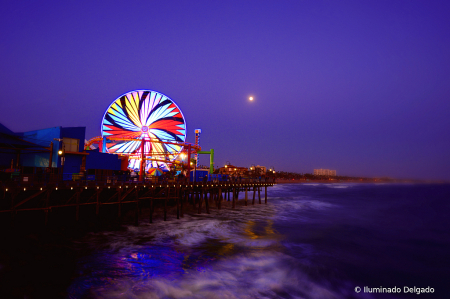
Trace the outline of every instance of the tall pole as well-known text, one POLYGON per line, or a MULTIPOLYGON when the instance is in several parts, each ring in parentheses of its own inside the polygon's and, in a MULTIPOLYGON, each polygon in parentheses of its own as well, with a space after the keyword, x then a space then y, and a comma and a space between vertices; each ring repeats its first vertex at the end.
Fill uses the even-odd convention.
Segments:
POLYGON ((49 166, 47 167, 51 168, 52 166, 53 150, 53 142, 50 143, 50 147, 49 162, 49 166))
POLYGON ((187 173, 188 183, 190 179, 190 168, 191 152, 191 146, 189 143, 188 148, 188 152, 187 173))
MULTIPOLYGON (((199 144, 199 140, 201 132, 202 132, 201 129, 195 129, 195 145, 198 146, 199 144)), ((200 153, 196 152, 195 157, 196 164, 195 166, 195 170, 197 166, 198 168, 198 154, 200 153)))
POLYGON ((63 142, 62 148, 61 165, 61 181, 64 181, 64 174, 63 170, 64 172, 65 156, 65 145, 63 142))
POLYGON ((214 172, 214 149, 210 149, 210 174, 213 174, 214 172))
MULTIPOLYGON (((196 180, 196 173, 197 163, 197 159, 196 162, 194 165, 193 181, 194 183, 196 180)), ((196 155, 197 157, 197 154, 196 155)))
POLYGON ((139 181, 143 181, 143 176, 144 170, 143 165, 144 167, 144 150, 145 140, 144 137, 141 141, 141 155, 140 168, 139 177, 139 181))
POLYGON ((18 151, 17 149, 16 158, 16 168, 19 168, 20 152, 19 149, 18 151))
POLYGON ((107 153, 107 147, 106 145, 107 141, 106 136, 103 137, 102 146, 102 151, 103 153, 107 153))

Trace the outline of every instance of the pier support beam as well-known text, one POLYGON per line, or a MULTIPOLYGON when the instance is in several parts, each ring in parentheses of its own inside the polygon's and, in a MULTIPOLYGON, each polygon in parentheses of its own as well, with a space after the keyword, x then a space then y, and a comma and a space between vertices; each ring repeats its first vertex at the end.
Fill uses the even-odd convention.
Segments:
POLYGON ((47 226, 48 222, 49 214, 48 216, 49 210, 49 204, 50 196, 52 191, 50 188, 47 192, 46 196, 45 207, 46 207, 45 212, 45 226, 47 226))
POLYGON ((118 217, 121 218, 122 214, 121 216, 122 198, 122 188, 119 188, 118 193, 118 217))
POLYGON ((260 186, 256 187, 258 188, 258 192, 259 204, 263 203, 261 201, 261 193, 260 195, 261 187, 260 186))
POLYGON ((76 218, 75 216, 77 223, 79 220, 79 212, 80 204, 79 206, 80 200, 80 195, 82 191, 82 189, 81 188, 76 190, 76 218))
POLYGON ((167 219, 167 201, 170 195, 170 187, 168 187, 167 190, 167 195, 164 199, 164 221, 168 220, 167 219))
POLYGON ((255 203, 256 192, 256 188, 254 185, 253 190, 253 194, 252 205, 256 204, 255 203))
POLYGON ((236 189, 237 188, 233 187, 232 192, 233 196, 232 194, 232 209, 235 209, 236 197, 236 189))
POLYGON ((244 204, 245 202, 245 206, 247 206, 248 194, 248 187, 245 187, 245 200, 244 204))
POLYGON ((177 191, 176 198, 176 207, 177 219, 181 218, 180 217, 180 210, 179 208, 180 204, 180 200, 182 200, 182 198, 181 189, 178 193, 178 188, 175 190, 177 190, 176 193, 177 191))
POLYGON ((136 201, 136 205, 135 210, 136 208, 135 215, 135 226, 138 226, 139 224, 139 191, 137 187, 135 193, 136 201))
POLYGON ((188 203, 188 197, 189 199, 188 195, 189 197, 187 190, 183 191, 185 192, 184 194, 184 198, 181 202, 180 209, 180 216, 183 217, 184 217, 183 206, 184 202, 188 203))
POLYGON ((99 213, 100 201, 100 189, 97 189, 96 194, 96 215, 98 218, 99 213))
POLYGON ((265 187, 265 204, 267 204, 267 184, 265 187))
POLYGON ((199 196, 200 197, 199 200, 198 210, 198 214, 201 214, 201 209, 203 200, 204 192, 202 187, 201 193, 201 195, 199 190, 199 196))
POLYGON ((149 223, 153 223, 153 198, 150 198, 150 212, 149 219, 149 223))
POLYGON ((206 213, 209 214, 210 214, 209 207, 209 201, 211 198, 212 194, 210 191, 210 195, 208 199, 208 189, 205 194, 205 199, 206 213))

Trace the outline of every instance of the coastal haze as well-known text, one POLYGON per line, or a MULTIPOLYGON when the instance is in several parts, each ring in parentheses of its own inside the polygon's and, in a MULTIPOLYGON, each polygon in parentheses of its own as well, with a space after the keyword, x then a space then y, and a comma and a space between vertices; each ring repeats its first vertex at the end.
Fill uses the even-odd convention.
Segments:
MULTIPOLYGON (((264 165, 279 170, 311 174, 315 168, 337 169, 337 175, 442 180, 450 180, 449 135, 450 19, 450 4, 446 1, 405 1, 401 2, 381 1, 282 1, 230 1, 219 3, 208 1, 135 1, 131 3, 92 2, 88 1, 66 2, 55 1, 37 2, 8 1, 2 5, 0 22, 2 42, 0 49, 1 122, 15 132, 59 126, 86 126, 86 138, 100 135, 100 123, 106 108, 120 95, 131 90, 142 88, 160 91, 175 100, 186 117, 189 142, 194 142, 194 128, 202 128, 201 145, 205 150, 215 149, 215 166, 223 166, 227 161, 236 166, 264 165)), ((206 157, 202 157, 199 164, 207 164, 206 157)))

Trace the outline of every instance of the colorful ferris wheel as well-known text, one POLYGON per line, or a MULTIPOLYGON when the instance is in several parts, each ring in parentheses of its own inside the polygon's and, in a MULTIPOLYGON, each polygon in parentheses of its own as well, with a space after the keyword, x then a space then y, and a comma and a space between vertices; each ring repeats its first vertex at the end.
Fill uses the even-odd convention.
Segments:
POLYGON ((102 138, 108 140, 106 144, 106 148, 109 153, 120 154, 130 156, 128 168, 138 169, 141 161, 140 157, 145 156, 145 168, 155 167, 165 169, 167 168, 167 164, 176 159, 177 155, 182 151, 184 143, 186 139, 186 125, 184 117, 180 109, 170 98, 163 94, 155 91, 147 90, 135 90, 124 94, 116 99, 112 103, 107 109, 104 115, 101 126, 102 138))

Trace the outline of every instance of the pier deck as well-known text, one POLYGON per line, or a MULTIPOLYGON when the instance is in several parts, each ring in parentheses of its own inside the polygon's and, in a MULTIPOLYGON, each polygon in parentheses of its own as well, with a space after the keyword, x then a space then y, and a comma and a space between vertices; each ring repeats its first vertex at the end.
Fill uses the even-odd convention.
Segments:
POLYGON ((45 225, 48 221, 49 212, 56 213, 64 208, 66 215, 72 215, 75 221, 79 221, 82 207, 90 206, 92 211, 95 206, 95 215, 99 216, 99 212, 107 206, 113 206, 113 209, 109 208, 107 213, 114 213, 120 218, 123 214, 124 207, 135 209, 135 224, 138 224, 140 211, 143 207, 150 208, 149 222, 153 223, 153 213, 155 205, 163 208, 165 221, 167 219, 168 206, 176 206, 176 219, 183 217, 184 207, 188 204, 192 205, 199 214, 203 212, 210 213, 210 205, 215 204, 216 208, 221 209, 223 200, 231 201, 232 210, 236 207, 240 192, 245 192, 244 205, 258 203, 262 205, 261 192, 264 187, 264 203, 267 204, 267 188, 274 185, 274 183, 262 182, 188 182, 182 183, 178 182, 164 183, 126 182, 109 183, 99 182, 88 182, 84 184, 80 182, 64 182, 57 184, 16 184, 12 182, 8 184, 2 184, 0 192, 0 217, 9 214, 13 222, 18 212, 43 212, 45 225), (248 203, 250 194, 252 200, 248 203))

